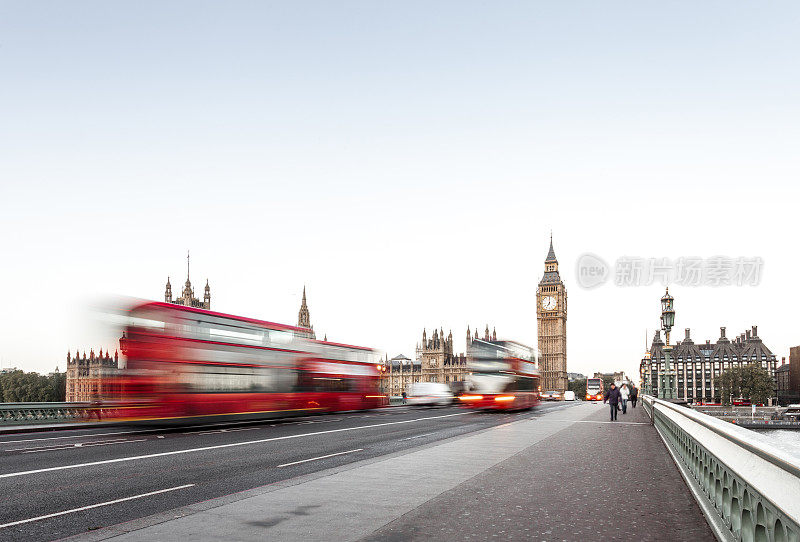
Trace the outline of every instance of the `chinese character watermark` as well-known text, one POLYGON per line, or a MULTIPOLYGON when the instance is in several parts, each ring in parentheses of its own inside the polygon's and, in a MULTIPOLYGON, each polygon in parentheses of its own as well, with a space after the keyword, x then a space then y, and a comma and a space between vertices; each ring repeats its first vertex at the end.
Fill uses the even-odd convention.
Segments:
POLYGON ((709 258, 693 257, 681 257, 673 260, 668 258, 621 257, 616 260, 612 269, 602 258, 593 254, 584 254, 578 259, 576 273, 578 284, 584 288, 594 288, 605 283, 613 276, 614 284, 621 287, 642 286, 657 284, 665 285, 674 284, 691 287, 706 286, 716 287, 725 286, 754 286, 759 285, 763 268, 763 260, 759 257, 740 257, 714 256, 709 258))

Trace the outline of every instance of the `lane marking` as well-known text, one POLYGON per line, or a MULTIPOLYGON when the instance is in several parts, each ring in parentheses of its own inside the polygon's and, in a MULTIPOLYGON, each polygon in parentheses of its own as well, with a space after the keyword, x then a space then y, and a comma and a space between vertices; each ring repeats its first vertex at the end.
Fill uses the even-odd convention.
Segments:
POLYGON ((290 435, 240 442, 230 443, 179 450, 97 461, 16 472, 0 474, 0 479, 56 471, 139 460, 160 457, 213 450, 255 444, 299 438, 318 435, 374 428, 402 424, 412 423, 429 420, 453 417, 473 413, 468 411, 452 414, 382 423, 354 427, 312 432, 296 435, 290 435))
POLYGON ((148 432, 152 432, 153 431, 139 430, 141 431, 126 431, 103 433, 94 433, 79 435, 73 435, 54 437, 45 437, 33 439, 12 440, 6 441, 0 441, 0 445, 10 444, 11 443, 34 442, 49 440, 51 440, 81 438, 91 438, 101 436, 119 435, 123 434, 123 435, 148 432))
POLYGON ((143 442, 149 439, 137 439, 135 440, 127 440, 110 442, 100 443, 94 443, 84 444, 80 443, 64 447, 52 448, 32 449, 20 452, 24 454, 31 453, 37 453, 51 451, 57 451, 85 447, 104 446, 106 445, 117 444, 139 442, 143 442))
POLYGON ((434 434, 436 433, 425 433, 427 434, 418 435, 401 439, 399 440, 401 441, 405 441, 420 438, 427 436, 429 436, 434 434))
POLYGON ((195 484, 188 484, 155 491, 133 496, 95 504, 50 514, 3 524, 0 524, 0 529, 17 525, 33 522, 77 512, 128 501, 155 495, 187 488, 195 486, 195 484))
POLYGON ((277 468, 281 468, 285 467, 318 460, 341 455, 362 451, 364 449, 355 449, 353 450, 330 454, 313 458, 292 462, 284 464, 278 465, 277 468))
POLYGON ((609 424, 630 425, 652 425, 648 422, 636 422, 614 421, 606 421, 584 420, 578 420, 556 419, 547 419, 546 421, 566 422, 579 423, 609 424))
POLYGON ((122 438, 118 438, 116 439, 111 439, 96 441, 73 443, 55 443, 39 447, 6 449, 3 451, 10 452, 23 452, 35 450, 67 449, 77 447, 81 447, 102 444, 121 442, 125 442, 128 439, 122 438))

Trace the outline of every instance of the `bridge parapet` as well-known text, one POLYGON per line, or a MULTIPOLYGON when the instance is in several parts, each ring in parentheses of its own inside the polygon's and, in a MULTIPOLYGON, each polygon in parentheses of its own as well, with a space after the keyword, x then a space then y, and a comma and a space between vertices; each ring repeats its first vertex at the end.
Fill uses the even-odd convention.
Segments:
POLYGON ((675 404, 644 395, 643 402, 645 408, 719 540, 781 542, 800 542, 800 458, 774 447, 765 436, 675 404))

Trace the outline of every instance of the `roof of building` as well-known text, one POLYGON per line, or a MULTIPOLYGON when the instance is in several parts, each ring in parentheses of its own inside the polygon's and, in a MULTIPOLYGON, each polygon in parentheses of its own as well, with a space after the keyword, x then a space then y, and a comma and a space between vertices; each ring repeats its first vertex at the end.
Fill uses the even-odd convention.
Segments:
POLYGON ((550 263, 557 262, 557 260, 556 256, 554 252, 552 237, 552 234, 551 234, 549 250, 546 258, 545 263, 550 263))
MULTIPOLYGON (((686 336, 683 340, 676 343, 673 350, 672 358, 679 360, 699 360, 707 358, 713 358, 722 360, 745 361, 753 361, 765 359, 771 360, 775 358, 774 354, 763 343, 757 335, 757 326, 753 326, 751 330, 741 334, 732 341, 726 337, 726 327, 720 327, 720 336, 716 342, 707 341, 696 345, 691 338, 689 328, 686 329, 686 336)), ((660 330, 656 330, 650 350, 650 359, 654 361, 664 361, 663 349, 665 345, 661 337, 660 330)))

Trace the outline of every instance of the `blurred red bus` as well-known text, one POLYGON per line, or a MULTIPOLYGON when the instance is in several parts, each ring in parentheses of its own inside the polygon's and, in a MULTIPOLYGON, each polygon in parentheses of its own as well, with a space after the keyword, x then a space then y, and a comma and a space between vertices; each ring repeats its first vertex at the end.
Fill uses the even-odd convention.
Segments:
POLYGON ((586 379, 586 401, 602 401, 604 398, 604 384, 602 378, 590 378, 592 377, 586 379))
POLYGON ((475 340, 470 344, 468 367, 472 374, 469 378, 469 390, 458 397, 462 406, 478 409, 521 410, 536 406, 539 402, 540 375, 536 350, 523 344, 512 341, 493 341, 475 340))
POLYGON ((371 349, 311 339, 306 329, 161 302, 147 302, 128 310, 122 348, 127 364, 116 385, 119 418, 133 421, 192 421, 265 418, 308 413, 376 408, 387 404, 387 398, 379 392, 378 354, 371 349))

